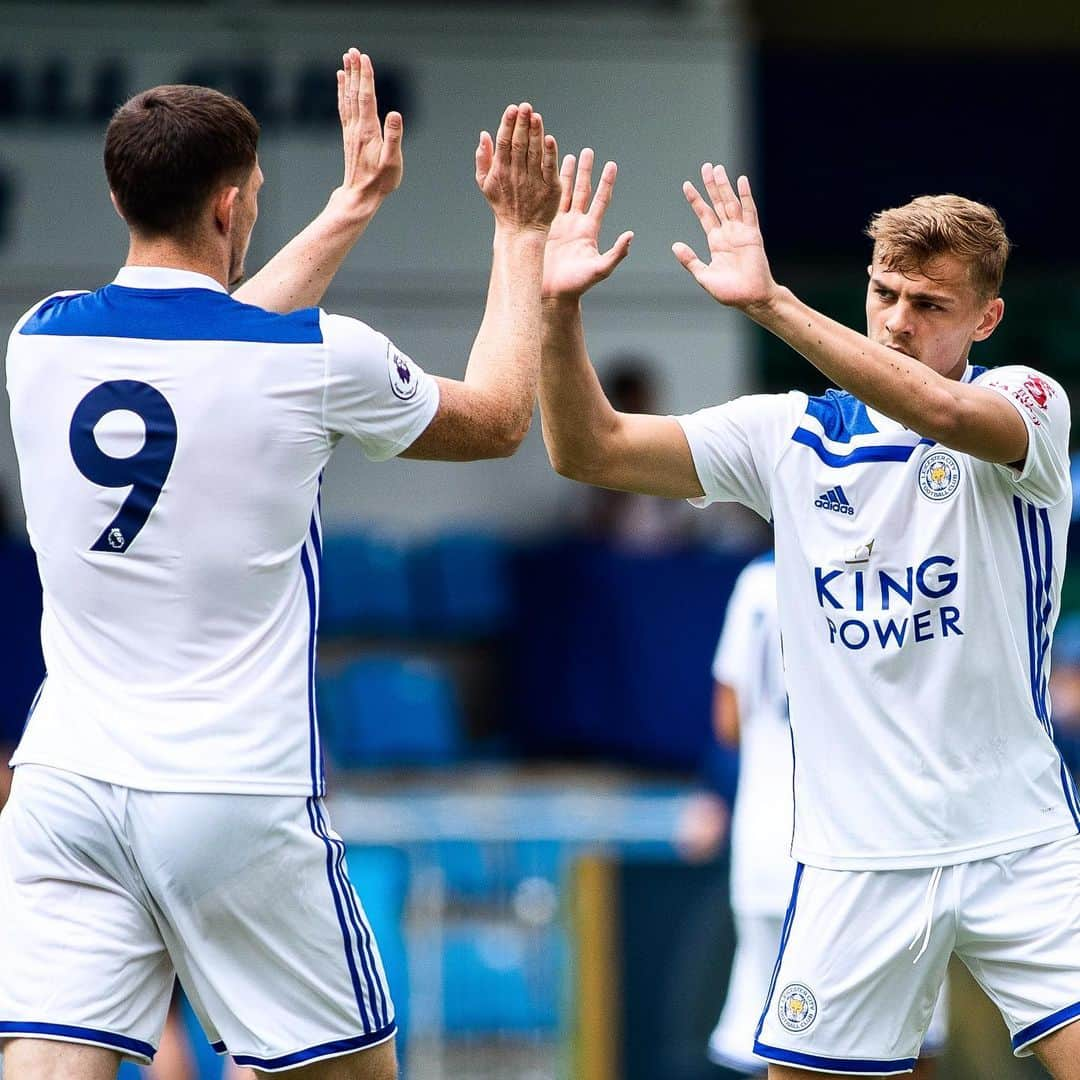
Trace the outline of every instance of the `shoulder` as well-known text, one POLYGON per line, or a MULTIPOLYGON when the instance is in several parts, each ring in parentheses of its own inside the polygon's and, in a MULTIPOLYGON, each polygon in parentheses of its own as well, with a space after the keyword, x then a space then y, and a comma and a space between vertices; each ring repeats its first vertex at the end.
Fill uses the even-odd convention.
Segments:
POLYGON ((875 434, 879 431, 871 419, 866 405, 847 391, 831 389, 821 396, 806 397, 805 414, 814 418, 820 423, 824 435, 833 442, 848 443, 854 436, 875 434))
POLYGON ((1016 408, 1038 426, 1046 415, 1068 418, 1071 412, 1069 400, 1061 384, 1051 377, 1033 368, 1023 365, 1011 365, 979 371, 972 380, 972 384, 994 390, 1011 400, 1016 408))
POLYGON ((24 334, 34 334, 36 326, 54 316, 68 304, 79 298, 92 294, 85 290, 67 290, 54 293, 38 301, 20 316, 13 329, 13 333, 24 334))
POLYGON ((17 329, 23 335, 130 338, 157 340, 254 342, 274 344, 309 344, 323 341, 318 308, 310 308, 283 315, 237 301, 225 293, 209 289, 135 289, 111 284, 92 292, 56 294, 35 307, 17 329))

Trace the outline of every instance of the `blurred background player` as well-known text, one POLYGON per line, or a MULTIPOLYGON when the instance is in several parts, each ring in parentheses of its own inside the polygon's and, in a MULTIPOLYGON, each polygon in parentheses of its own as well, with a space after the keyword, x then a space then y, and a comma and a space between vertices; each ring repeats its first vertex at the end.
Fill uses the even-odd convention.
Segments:
MULTIPOLYGON (((768 1063, 753 1054, 754 1034, 780 948, 782 928, 796 866, 790 855, 793 807, 790 797, 793 764, 776 590, 775 557, 771 551, 751 562, 739 575, 730 598, 713 663, 713 728, 720 745, 738 751, 738 787, 731 819, 730 902, 735 921, 736 945, 724 1008, 708 1043, 708 1057, 717 1065, 743 1074, 764 1075, 768 1063)), ((709 793, 697 797, 681 827, 681 848, 689 856, 700 858, 714 854, 722 842, 727 812, 722 798, 709 793)), ((943 990, 926 1036, 915 1077, 928 1080, 935 1075, 934 1058, 943 1050, 947 1033, 947 992, 943 990)))
POLYGON ((545 236, 558 201, 555 144, 528 103, 505 109, 495 139, 483 132, 475 154, 475 179, 495 217, 489 301, 462 381, 431 377, 364 323, 309 307, 283 317, 263 308, 288 311, 317 300, 353 239, 402 176, 400 115, 379 122, 370 59, 351 49, 338 76, 339 107, 346 116, 346 204, 335 248, 318 221, 234 297, 259 209, 258 123, 240 101, 204 87, 165 85, 136 95, 117 111, 106 132, 105 160, 111 195, 131 234, 127 260, 113 284, 95 292, 56 293, 37 304, 18 322, 8 345, 8 385, 27 521, 44 588, 43 648, 48 672, 13 760, 17 772, 0 830, 0 1010, 7 1080, 56 1075, 108 1080, 124 1057, 145 1062, 153 1057, 178 973, 211 1041, 239 1064, 305 1077, 394 1078, 395 1012, 373 935, 344 865, 344 843, 331 829, 323 801, 325 778, 313 699, 321 535, 318 495, 322 470, 343 435, 357 438, 368 457, 466 460, 512 454, 530 423, 539 359, 539 292, 545 236))

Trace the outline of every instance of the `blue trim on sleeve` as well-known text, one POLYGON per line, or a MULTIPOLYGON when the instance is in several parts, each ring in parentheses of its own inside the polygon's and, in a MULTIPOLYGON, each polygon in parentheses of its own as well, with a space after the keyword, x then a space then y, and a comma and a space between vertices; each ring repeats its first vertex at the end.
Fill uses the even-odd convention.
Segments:
POLYGON ((1012 1046, 1014 1051, 1021 1050, 1031 1043, 1059 1028, 1065 1026, 1080 1017, 1080 1000, 1028 1026, 1012 1037, 1012 1046))
POLYGON ((808 398, 806 413, 816 418, 821 423, 826 435, 831 441, 848 443, 854 435, 875 434, 879 431, 869 417, 866 405, 848 392, 830 389, 822 396, 808 398))
POLYGON ((46 300, 18 331, 27 336, 103 337, 154 340, 255 342, 286 344, 315 344, 323 341, 318 308, 308 308, 283 316, 233 299, 228 294, 209 289, 135 289, 110 284, 92 293, 53 297, 46 300))
POLYGON ((227 1046, 223 1041, 211 1042, 211 1049, 218 1055, 227 1053, 227 1046))
POLYGON ((310 1048, 274 1058, 266 1059, 244 1054, 232 1055, 237 1065, 250 1066, 268 1071, 291 1068, 303 1063, 310 1063, 322 1058, 340 1055, 348 1052, 365 1048, 387 1040, 396 1033, 396 1022, 392 1022, 386 1027, 377 1031, 351 1038, 332 1041, 310 1048))
POLYGON ((868 1075, 889 1075, 913 1071, 916 1063, 916 1058, 893 1059, 889 1060, 836 1058, 809 1054, 768 1046, 755 1040, 754 1053, 776 1062, 810 1067, 829 1071, 868 1075))
POLYGON ((868 462, 907 462, 919 447, 925 445, 934 445, 933 440, 923 438, 912 446, 894 445, 872 445, 859 447, 846 454, 838 454, 826 449, 820 436, 806 428, 798 427, 792 434, 792 441, 806 446, 813 450, 824 463, 837 468, 868 462))
POLYGON ((33 1022, 22 1023, 18 1022, 0 1021, 0 1034, 6 1037, 39 1035, 56 1037, 68 1041, 90 1043, 140 1056, 152 1060, 155 1053, 155 1047, 149 1043, 114 1033, 85 1027, 51 1023, 33 1022))

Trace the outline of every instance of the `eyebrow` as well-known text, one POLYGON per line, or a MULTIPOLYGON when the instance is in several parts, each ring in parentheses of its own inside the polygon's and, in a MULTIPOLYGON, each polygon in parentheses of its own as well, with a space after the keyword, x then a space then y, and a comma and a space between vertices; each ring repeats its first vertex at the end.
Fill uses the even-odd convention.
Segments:
MULTIPOLYGON (((951 305, 955 298, 942 294, 921 291, 908 294, 912 300, 926 301, 943 306, 951 305)), ((896 289, 892 288, 876 275, 871 278, 871 283, 876 287, 892 293, 897 293, 896 289)))

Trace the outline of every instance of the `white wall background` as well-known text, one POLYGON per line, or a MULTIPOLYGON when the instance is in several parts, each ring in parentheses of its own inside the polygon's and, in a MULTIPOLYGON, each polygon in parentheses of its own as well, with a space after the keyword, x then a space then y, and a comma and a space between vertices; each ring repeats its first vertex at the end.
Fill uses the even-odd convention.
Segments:
MULTIPOLYGON (((709 158, 749 171, 748 49, 738 17, 722 3, 703 3, 691 14, 521 12, 496 7, 362 10, 306 8, 270 12, 250 3, 148 9, 139 6, 4 4, 0 58, 28 71, 60 54, 69 60, 77 95, 103 57, 122 56, 133 75, 132 90, 177 79, 192 60, 258 56, 272 67, 276 91, 286 98, 300 64, 325 60, 328 96, 341 50, 354 43, 408 79, 414 101, 406 120, 405 184, 384 207, 326 296, 325 308, 362 318, 390 335, 401 348, 434 373, 460 375, 481 314, 490 254, 490 213, 472 183, 473 151, 480 127, 493 128, 506 102, 528 99, 541 109, 563 152, 589 145, 619 162, 620 174, 608 232, 635 229, 633 255, 585 303, 590 350, 599 367, 616 351, 631 350, 654 359, 668 411, 682 411, 726 399, 749 388, 749 336, 743 320, 711 303, 669 254, 672 240, 699 238, 679 185, 709 158)), ((0 256, 0 321, 7 327, 36 299, 60 288, 95 288, 109 280, 125 254, 125 232, 109 206, 101 164, 101 131, 91 127, 59 128, 0 120, 0 164, 15 180, 18 200, 0 256)), ((400 461, 371 466, 352 446, 339 449, 324 486, 324 513, 330 525, 372 527, 408 534, 474 524, 518 533, 543 527, 572 494, 547 465, 537 424, 515 460, 462 466, 400 461)), ((340 176, 340 149, 335 135, 270 127, 259 151, 267 179, 249 267, 256 267, 318 211, 340 176)), ((0 425, 0 482, 17 504, 17 473, 5 409, 0 425)))

